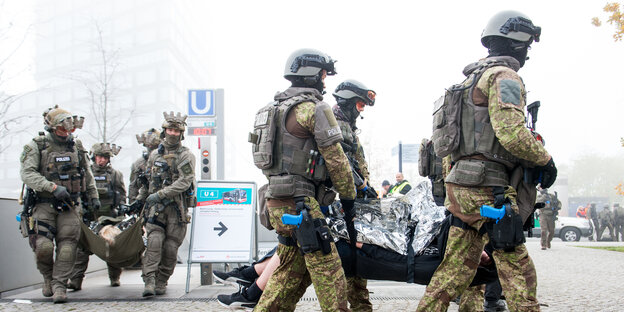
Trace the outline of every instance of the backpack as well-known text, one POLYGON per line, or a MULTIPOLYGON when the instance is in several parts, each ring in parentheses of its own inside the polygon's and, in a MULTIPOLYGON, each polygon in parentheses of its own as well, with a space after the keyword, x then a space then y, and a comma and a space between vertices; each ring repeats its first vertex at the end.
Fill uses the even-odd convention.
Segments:
POLYGON ((480 79, 483 73, 491 67, 498 66, 509 66, 503 59, 497 58, 489 58, 489 59, 469 65, 463 70, 467 77, 462 83, 453 85, 447 89, 444 94, 434 104, 432 128, 433 132, 431 140, 433 142, 435 154, 439 157, 443 158, 455 151, 460 147, 460 143, 462 123, 462 107, 466 100, 472 102, 472 92, 469 92, 464 99, 464 91, 473 88, 480 79))
POLYGON ((278 106, 279 102, 274 101, 264 107, 257 112, 255 119, 253 132, 249 134, 248 140, 252 145, 253 160, 257 168, 262 169, 270 169, 273 165, 273 151, 278 122, 277 120, 278 112, 278 106))

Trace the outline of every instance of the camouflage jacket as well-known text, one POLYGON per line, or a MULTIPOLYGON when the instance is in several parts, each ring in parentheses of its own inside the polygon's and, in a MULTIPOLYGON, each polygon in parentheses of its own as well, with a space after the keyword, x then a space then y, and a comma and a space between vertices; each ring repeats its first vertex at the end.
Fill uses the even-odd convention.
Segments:
POLYGON ((343 146, 348 145, 350 150, 344 149, 346 156, 352 157, 356 160, 361 171, 364 179, 369 180, 370 172, 369 174, 368 166, 363 149, 356 131, 355 123, 351 124, 342 113, 338 105, 334 105, 333 111, 335 115, 341 130, 344 142, 343 146))
MULTIPOLYGON (((331 180, 336 190, 342 199, 354 199, 356 196, 356 192, 350 164, 339 142, 337 142, 331 145, 317 148, 325 160, 327 169, 331 180)), ((310 133, 315 133, 315 104, 311 102, 304 102, 293 108, 293 109, 298 123, 310 133)))
POLYGON ((524 108, 526 104, 526 91, 523 81, 514 69, 503 66, 495 66, 486 70, 475 86, 473 97, 474 105, 487 105, 492 126, 496 136, 502 146, 514 156, 539 165, 545 165, 551 157, 542 144, 535 139, 529 130, 525 126, 524 108))

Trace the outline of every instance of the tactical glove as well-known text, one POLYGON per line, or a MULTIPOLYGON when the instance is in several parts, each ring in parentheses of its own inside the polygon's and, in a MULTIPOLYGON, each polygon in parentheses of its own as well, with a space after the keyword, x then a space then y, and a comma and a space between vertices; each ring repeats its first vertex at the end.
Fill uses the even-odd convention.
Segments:
POLYGON ((94 198, 92 199, 91 200, 91 206, 93 211, 99 211, 99 210, 101 207, 101 203, 98 198, 94 198))
POLYGON ((551 158, 546 165, 536 167, 538 170, 540 178, 540 186, 543 188, 547 188, 551 187, 554 183, 556 179, 557 175, 557 169, 554 162, 554 161, 552 157, 551 158))
POLYGON ((146 198, 146 204, 150 207, 156 204, 161 200, 158 194, 159 193, 154 193, 150 195, 146 198))
POLYGON ((70 200, 71 198, 69 193, 68 192, 66 187, 59 185, 57 185, 55 190, 53 192, 54 197, 58 200, 70 200))
POLYGON ((129 214, 139 212, 143 209, 144 203, 140 200, 136 200, 130 204, 128 211, 129 214))

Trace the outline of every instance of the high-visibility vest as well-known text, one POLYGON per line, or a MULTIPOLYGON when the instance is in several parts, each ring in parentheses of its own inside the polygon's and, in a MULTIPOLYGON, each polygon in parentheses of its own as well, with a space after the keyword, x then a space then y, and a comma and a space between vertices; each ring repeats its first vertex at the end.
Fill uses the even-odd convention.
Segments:
POLYGON ((389 193, 391 194, 396 192, 399 193, 401 192, 403 188, 407 185, 409 185, 409 182, 405 180, 398 185, 393 187, 390 191, 389 193))

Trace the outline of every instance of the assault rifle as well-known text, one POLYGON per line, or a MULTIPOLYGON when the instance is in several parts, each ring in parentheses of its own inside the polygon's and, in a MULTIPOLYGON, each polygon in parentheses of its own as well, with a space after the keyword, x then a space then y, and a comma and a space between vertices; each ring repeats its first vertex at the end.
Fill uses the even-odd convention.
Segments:
MULTIPOLYGON (((540 101, 535 101, 527 106, 527 110, 528 116, 526 121, 527 127, 531 132, 535 139, 545 144, 543 137, 535 131, 538 118, 539 109, 541 105, 540 101)), ((524 171, 524 180, 529 183, 536 184, 540 183, 542 179, 541 172, 540 172, 534 168, 526 168, 524 171)))
POLYGON ((364 179, 360 168, 359 163, 355 158, 351 157, 347 157, 349 161, 352 171, 355 186, 356 186, 358 194, 364 197, 365 199, 370 198, 377 198, 377 193, 374 188, 370 186, 368 182, 366 184, 363 188, 364 183, 364 179))

